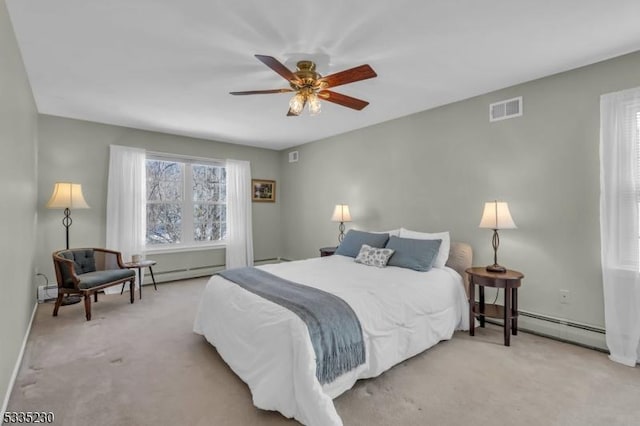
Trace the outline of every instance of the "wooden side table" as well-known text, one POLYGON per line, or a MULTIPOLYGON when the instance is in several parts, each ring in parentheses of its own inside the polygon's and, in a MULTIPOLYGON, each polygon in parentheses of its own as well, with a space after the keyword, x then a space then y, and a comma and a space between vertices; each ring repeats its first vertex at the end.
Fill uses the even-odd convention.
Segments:
POLYGON ((338 247, 324 247, 319 249, 320 251, 320 256, 323 257, 330 256, 334 254, 337 248, 338 247))
MULTIPOLYGON (((142 260, 138 262, 125 262, 124 265, 126 268, 133 269, 137 269, 138 273, 139 289, 139 297, 141 300, 142 294, 142 276, 141 272, 142 268, 148 267, 150 272, 155 291, 157 291, 156 281, 155 280, 152 269, 152 266, 156 264, 157 262, 153 260, 142 260)), ((124 289, 124 283, 121 290, 121 294, 123 293, 124 289)))
POLYGON ((510 334, 517 335, 518 300, 517 293, 524 275, 520 272, 513 270, 508 270, 504 273, 488 272, 485 267, 472 267, 465 270, 469 277, 469 314, 470 326, 469 330, 470 336, 474 336, 474 319, 478 315, 481 327, 485 327, 485 317, 504 319, 504 346, 510 346, 510 334), (503 306, 495 304, 485 304, 484 297, 484 287, 503 288, 505 293, 503 306), (476 284, 479 288, 479 302, 475 302, 475 288, 476 284))

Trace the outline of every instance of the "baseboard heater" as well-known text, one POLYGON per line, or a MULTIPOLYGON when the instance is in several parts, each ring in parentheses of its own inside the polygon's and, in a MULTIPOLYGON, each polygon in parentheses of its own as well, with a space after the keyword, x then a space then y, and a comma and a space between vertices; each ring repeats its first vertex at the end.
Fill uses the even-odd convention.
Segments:
MULTIPOLYGON (((189 268, 184 268, 172 270, 156 271, 154 269, 154 276, 157 282, 165 282, 210 276, 224 269, 226 265, 222 264, 217 265, 209 265, 197 266, 189 268)), ((254 265, 258 266, 260 265, 280 262, 280 258, 271 258, 267 259, 254 260, 254 265)), ((146 285, 152 283, 150 274, 146 270, 143 285, 146 285)))
MULTIPOLYGON (((154 276, 157 283, 204 277, 212 275, 224 269, 226 265, 211 265, 197 266, 189 268, 184 268, 172 270, 154 271, 154 276)), ((38 287, 38 303, 42 303, 46 301, 56 299, 58 292, 57 284, 46 284, 38 287)), ((266 264, 277 263, 281 261, 280 257, 256 260, 254 262, 255 266, 266 264)), ((143 285, 152 284, 151 277, 147 269, 145 271, 143 285)))
POLYGON ((38 296, 38 303, 42 303, 48 300, 56 299, 58 294, 58 288, 57 284, 53 285, 43 285, 38 287, 37 298, 38 296))
MULTIPOLYGON (((580 346, 608 353, 606 345, 605 332, 605 328, 580 323, 569 320, 558 318, 536 313, 519 310, 518 329, 529 333, 580 346)), ((502 321, 494 319, 486 319, 488 323, 502 326, 502 321)))

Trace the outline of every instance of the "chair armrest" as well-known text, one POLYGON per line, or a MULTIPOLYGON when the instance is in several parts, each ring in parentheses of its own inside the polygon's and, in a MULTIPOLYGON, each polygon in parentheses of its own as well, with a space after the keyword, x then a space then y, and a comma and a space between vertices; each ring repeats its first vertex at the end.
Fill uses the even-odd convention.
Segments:
POLYGON ((74 286, 77 290, 80 280, 75 270, 74 263, 73 261, 54 254, 53 259, 57 279, 58 287, 64 287, 65 281, 63 269, 67 272, 69 277, 72 279, 74 286))

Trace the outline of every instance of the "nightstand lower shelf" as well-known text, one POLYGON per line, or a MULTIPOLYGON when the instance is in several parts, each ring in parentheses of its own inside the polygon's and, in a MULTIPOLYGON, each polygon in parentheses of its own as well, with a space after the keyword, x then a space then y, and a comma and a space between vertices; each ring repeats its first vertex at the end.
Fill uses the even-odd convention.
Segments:
MULTIPOLYGON (((474 306, 474 315, 478 316, 482 316, 490 318, 504 319, 504 306, 496 304, 484 304, 484 312, 481 312, 480 307, 480 303, 476 302, 474 306)), ((517 314, 510 316, 510 318, 517 317, 517 314)))

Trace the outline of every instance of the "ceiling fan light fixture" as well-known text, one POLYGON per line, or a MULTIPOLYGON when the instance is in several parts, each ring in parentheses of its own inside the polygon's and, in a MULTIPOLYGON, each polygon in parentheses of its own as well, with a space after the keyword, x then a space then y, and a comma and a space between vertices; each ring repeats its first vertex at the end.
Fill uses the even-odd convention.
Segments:
POLYGON ((296 93, 291 99, 289 103, 290 110, 292 114, 298 115, 302 112, 305 103, 305 99, 304 95, 300 93, 296 93))
POLYGON ((316 93, 311 93, 308 97, 307 102, 308 100, 308 109, 311 116, 313 116, 318 115, 321 111, 321 103, 316 93))

